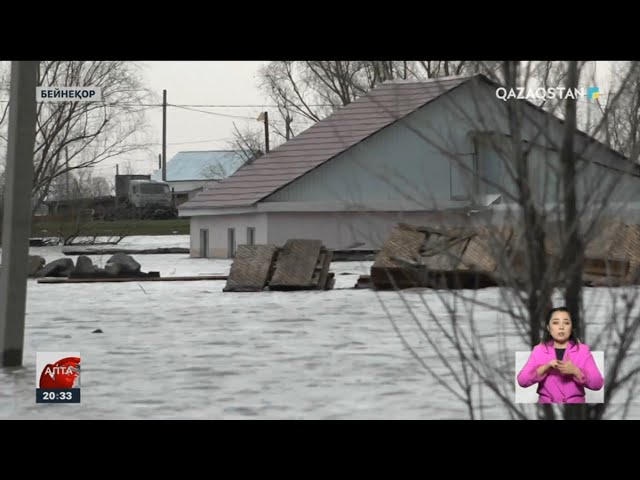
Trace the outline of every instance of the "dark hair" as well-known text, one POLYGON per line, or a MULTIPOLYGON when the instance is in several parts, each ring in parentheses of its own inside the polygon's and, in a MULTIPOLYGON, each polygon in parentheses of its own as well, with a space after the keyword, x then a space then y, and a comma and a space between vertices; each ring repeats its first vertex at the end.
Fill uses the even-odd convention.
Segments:
POLYGON ((555 312, 564 312, 568 313, 570 318, 572 321, 572 325, 571 334, 569 340, 571 342, 575 345, 581 344, 578 338, 576 326, 574 325, 572 315, 569 309, 564 306, 553 308, 547 313, 546 319, 542 342, 545 344, 553 339, 550 332, 548 328, 550 322, 555 312))

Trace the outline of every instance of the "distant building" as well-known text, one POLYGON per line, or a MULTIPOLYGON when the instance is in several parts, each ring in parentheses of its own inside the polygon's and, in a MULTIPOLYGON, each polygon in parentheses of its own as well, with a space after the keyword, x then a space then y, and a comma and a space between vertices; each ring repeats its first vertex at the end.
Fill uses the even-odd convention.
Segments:
MULTIPOLYGON (((222 150, 218 151, 185 151, 177 153, 167 164, 166 180, 174 194, 177 206, 186 201, 202 190, 208 185, 219 181, 230 176, 245 163, 245 159, 240 152, 229 150, 222 150)), ((162 181, 162 170, 157 170, 151 175, 152 180, 162 181)))

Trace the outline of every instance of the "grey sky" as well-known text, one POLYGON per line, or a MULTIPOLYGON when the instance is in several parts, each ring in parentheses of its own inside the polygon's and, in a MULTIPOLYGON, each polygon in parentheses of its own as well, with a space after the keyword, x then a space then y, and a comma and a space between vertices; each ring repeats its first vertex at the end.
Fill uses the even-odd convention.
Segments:
MULTIPOLYGON (((158 61, 141 63, 145 74, 145 85, 152 90, 156 96, 154 103, 162 103, 162 89, 167 89, 167 102, 173 104, 202 105, 250 105, 270 103, 258 88, 258 69, 267 62, 227 61, 158 61)), ((233 134, 233 121, 241 128, 247 124, 256 125, 260 108, 196 108, 198 109, 218 113, 250 117, 246 119, 232 118, 170 107, 167 111, 167 158, 171 159, 178 151, 227 149, 233 134)), ((162 150, 162 107, 147 109, 149 133, 153 142, 154 155, 143 153, 104 162, 95 169, 95 174, 107 177, 115 174, 115 163, 120 164, 121 172, 129 160, 133 173, 150 174, 157 167, 158 155, 162 150)))

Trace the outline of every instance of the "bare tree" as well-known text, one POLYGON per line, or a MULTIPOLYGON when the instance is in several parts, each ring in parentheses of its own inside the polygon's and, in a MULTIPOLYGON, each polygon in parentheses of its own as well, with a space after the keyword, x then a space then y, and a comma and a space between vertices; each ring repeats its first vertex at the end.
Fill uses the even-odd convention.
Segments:
MULTIPOLYGON (((250 163, 261 156, 265 150, 263 127, 247 127, 241 131, 234 122, 234 135, 233 139, 230 143, 231 150, 238 152, 246 164, 250 163)), ((226 178, 227 170, 221 167, 214 166, 205 173, 208 178, 226 178)))
POLYGON ((0 164, 0 222, 2 221, 4 208, 4 202, 5 182, 5 168, 3 164, 0 164))
POLYGON ((378 84, 397 77, 401 62, 333 61, 275 61, 261 70, 262 88, 278 107, 279 117, 273 121, 274 132, 282 138, 292 138, 299 126, 305 128, 325 117, 337 109, 348 104, 378 84))
POLYGON ((617 88, 620 94, 620 100, 611 105, 612 95, 608 95, 602 103, 602 112, 608 113, 603 132, 604 141, 613 148, 623 153, 634 163, 638 163, 640 155, 640 79, 635 75, 629 75, 629 71, 635 67, 631 62, 616 62, 612 65, 611 72, 614 88, 617 88))
MULTIPOLYGON (((502 84, 508 89, 535 85, 554 85, 573 90, 589 77, 585 62, 560 62, 524 65, 518 62, 504 62, 499 70, 485 68, 503 81, 492 87, 481 81, 473 105, 450 103, 448 116, 440 126, 426 128, 409 120, 399 122, 424 142, 425 150, 448 159, 466 180, 472 207, 480 211, 476 226, 482 225, 482 242, 496 260, 495 273, 501 284, 496 298, 481 290, 451 290, 447 279, 436 275, 433 281, 434 290, 406 293, 399 289, 397 302, 380 295, 380 303, 404 345, 440 386, 465 405, 471 418, 481 418, 489 411, 516 418, 557 418, 600 418, 627 414, 640 370, 638 357, 630 353, 638 346, 639 306, 637 289, 609 287, 603 322, 590 322, 584 311, 594 314, 593 303, 602 289, 584 289, 585 282, 600 260, 610 274, 611 254, 629 252, 624 227, 610 221, 609 216, 624 216, 640 175, 633 162, 617 157, 614 167, 603 167, 598 160, 607 148, 577 131, 579 105, 570 95, 558 102, 527 102, 511 98, 503 103, 495 98, 495 88, 502 84), (581 406, 541 406, 535 409, 514 402, 513 350, 532 348, 539 343, 546 310, 557 301, 570 306, 581 341, 606 352, 605 404, 581 406), (445 130, 454 117, 472 126, 475 162, 470 163, 465 148, 451 141, 456 133, 445 130), (487 194, 501 199, 499 209, 486 205, 487 194), (486 324, 490 315, 496 319, 496 330, 492 333, 486 324), (545 114, 546 107, 558 115, 555 119, 545 114), (619 410, 611 399, 622 399, 619 410)), ((435 198, 400 171, 373 171, 370 162, 359 166, 399 191, 404 200, 424 205, 424 210, 439 209, 435 198)), ((640 75, 637 63, 629 63, 616 91, 611 92, 596 121, 587 122, 594 137, 604 130, 611 115, 626 106, 623 93, 640 75)), ((430 246, 454 266, 462 262, 449 242, 448 248, 430 246)), ((419 259, 394 259, 412 270, 423 271, 429 267, 419 259)), ((627 282, 637 275, 638 261, 626 258, 631 271, 623 279, 627 282)), ((445 235, 431 231, 428 238, 466 238, 461 233, 445 235)))
POLYGON ((94 197, 105 197, 110 195, 114 188, 113 182, 104 177, 97 176, 91 178, 90 184, 91 194, 94 197))
POLYGON ((8 114, 9 80, 8 70, 9 62, 0 62, 0 221, 2 221, 4 205, 5 177, 6 153, 6 143, 4 140, 7 136, 7 123, 5 120, 8 114))
POLYGON ((416 80, 481 72, 492 74, 497 68, 495 63, 463 61, 390 61, 273 61, 260 71, 262 89, 277 106, 278 115, 272 119, 271 125, 276 136, 283 140, 288 140, 301 131, 340 108, 347 105, 379 84, 393 80, 416 80))
MULTIPOLYGON (((238 156, 238 162, 225 161, 221 160, 217 162, 209 164, 202 172, 205 178, 213 180, 221 180, 228 177, 238 169, 240 165, 244 165, 248 159, 243 151, 239 151, 238 156)), ((231 151, 230 154, 234 154, 231 151)))
POLYGON ((111 195, 110 194, 113 188, 113 183, 101 176, 94 176, 92 169, 76 169, 63 176, 56 177, 51 183, 48 197, 51 200, 74 200, 89 199, 111 195))
POLYGON ((134 168, 131 162, 131 160, 128 160, 122 164, 121 172, 125 175, 132 175, 136 173, 134 168))
MULTIPOLYGON (((107 159, 140 149, 145 148, 147 142, 140 136, 143 131, 145 103, 151 94, 143 87, 139 68, 135 63, 114 61, 49 61, 41 63, 38 86, 93 86, 102 88, 102 102, 42 102, 38 103, 36 143, 34 155, 34 211, 47 198, 52 182, 68 172, 93 166, 107 159)), ((6 117, 6 105, 0 112, 0 121, 6 117)), ((0 137, 6 142, 6 132, 0 128, 0 137)))

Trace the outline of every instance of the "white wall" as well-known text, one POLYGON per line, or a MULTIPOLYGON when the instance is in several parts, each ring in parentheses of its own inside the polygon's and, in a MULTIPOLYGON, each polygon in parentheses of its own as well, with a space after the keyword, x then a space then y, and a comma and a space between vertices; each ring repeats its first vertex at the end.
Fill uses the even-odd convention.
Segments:
POLYGON ((326 247, 332 249, 347 249, 357 242, 364 243, 354 248, 365 250, 378 249, 383 245, 392 229, 400 222, 416 225, 424 225, 436 221, 441 222, 454 221, 457 217, 425 212, 314 212, 288 213, 268 213, 268 243, 281 246, 289 239, 320 239, 326 247))
POLYGON ((414 225, 423 225, 437 223, 454 223, 460 220, 460 216, 429 212, 271 212, 227 215, 192 216, 190 222, 190 256, 200 258, 200 229, 209 229, 209 258, 227 258, 228 244, 228 228, 235 228, 236 246, 246 243, 247 227, 255 227, 255 244, 270 244, 281 246, 289 239, 320 239, 327 248, 336 249, 354 248, 368 250, 381 248, 391 231, 397 224, 402 222, 414 225), (362 245, 355 246, 355 242, 362 245))
POLYGON ((229 215, 207 216, 192 216, 190 222, 190 255, 193 257, 200 257, 200 229, 209 229, 209 248, 208 257, 213 258, 228 258, 228 228, 235 228, 236 247, 247 242, 247 227, 255 227, 255 244, 262 244, 267 243, 267 221, 266 214, 260 213, 258 214, 229 215))
POLYGON ((208 185, 214 181, 211 180, 196 180, 192 181, 171 181, 167 182, 170 188, 174 188, 176 193, 181 192, 189 192, 198 188, 202 187, 207 188, 207 184, 208 185))
MULTIPOLYGON (((526 388, 522 388, 517 381, 517 374, 521 371, 532 352, 515 352, 515 403, 538 403, 538 397, 537 391, 538 383, 526 388)), ((590 390, 585 388, 585 399, 586 403, 604 403, 604 387, 597 391, 590 390)), ((605 372, 604 367, 604 351, 592 351, 595 363, 604 377, 605 372)), ((607 380, 605 377, 605 384, 607 380)))

